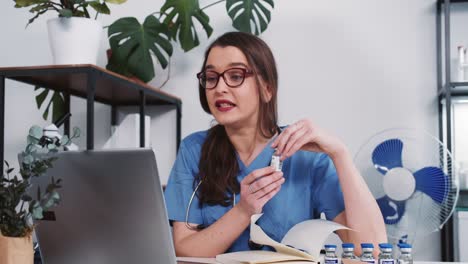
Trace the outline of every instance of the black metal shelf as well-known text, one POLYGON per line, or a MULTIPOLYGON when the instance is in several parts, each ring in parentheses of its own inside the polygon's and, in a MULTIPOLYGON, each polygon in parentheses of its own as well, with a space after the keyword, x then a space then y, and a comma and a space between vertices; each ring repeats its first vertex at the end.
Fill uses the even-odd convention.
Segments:
MULTIPOLYGON (((450 34, 451 4, 468 2, 468 0, 438 0, 436 3, 436 47, 437 85, 438 106, 439 124, 439 139, 444 142, 444 134, 447 135, 445 139, 445 144, 450 152, 453 150, 452 145, 452 99, 461 96, 468 95, 468 82, 452 82, 451 77, 451 36, 450 34)), ((441 231, 441 253, 442 261, 447 262, 454 262, 454 229, 453 218, 451 217, 446 222, 441 231)), ((451 160, 446 161, 451 163, 451 160)))
POLYGON ((466 87, 468 90, 468 82, 452 82, 451 81, 450 86, 455 88, 456 87, 466 87))
MULTIPOLYGON (((468 82, 452 82, 449 84, 450 90, 450 96, 456 97, 463 96, 468 96, 468 82)), ((445 87, 441 87, 443 88, 439 88, 438 93, 439 99, 443 99, 446 97, 447 93, 445 87)))
MULTIPOLYGON (((468 0, 451 0, 448 2, 453 3, 468 3, 468 0)), ((444 4, 445 2, 445 0, 438 0, 438 2, 437 0, 438 4, 444 4)))
POLYGON ((144 83, 132 80, 94 65, 86 64, 81 65, 54 65, 48 66, 16 67, 0 68, 0 76, 10 79, 25 83, 68 93, 75 96, 87 99, 88 92, 88 77, 95 77, 95 101, 108 105, 123 106, 138 106, 141 100, 139 91, 143 91, 146 96, 146 105, 181 105, 181 100, 174 96, 144 83))
MULTIPOLYGON (((9 79, 62 92, 65 94, 66 108, 67 112, 71 111, 69 103, 71 95, 83 98, 87 100, 87 116, 86 120, 87 124, 87 149, 94 149, 94 102, 100 102, 111 106, 112 119, 111 119, 112 125, 116 125, 116 108, 120 106, 138 106, 140 115, 140 147, 144 147, 145 131, 145 109, 146 105, 171 105, 175 107, 177 112, 176 128, 177 132, 176 139, 176 146, 178 150, 181 138, 181 113, 182 101, 177 97, 141 82, 130 79, 97 66, 89 64, 82 64, 78 65, 57 65, 22 67, 12 67, 0 68, 0 160, 4 161, 5 93, 5 79, 9 79)), ((70 119, 65 124, 65 134, 69 135, 70 129, 70 119)), ((0 168, 3 172, 3 162, 1 162, 0 168)))

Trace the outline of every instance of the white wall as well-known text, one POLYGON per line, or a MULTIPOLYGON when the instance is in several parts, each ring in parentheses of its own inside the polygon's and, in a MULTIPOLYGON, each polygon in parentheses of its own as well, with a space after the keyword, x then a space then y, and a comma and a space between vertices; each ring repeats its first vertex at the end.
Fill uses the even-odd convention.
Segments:
MULTIPOLYGON (((270 27, 262 36, 271 47, 276 57, 280 75, 279 102, 280 124, 287 124, 306 117, 339 136, 349 147, 353 154, 372 135, 384 129, 394 127, 416 127, 437 135, 435 20, 435 0, 364 0, 344 1, 276 0, 270 27)), ((46 17, 39 19, 25 30, 24 26, 30 15, 27 10, 14 9, 12 1, 0 1, 0 22, 2 33, 0 44, 0 66, 16 66, 49 64, 51 60, 45 25, 46 17)), ((163 90, 179 97, 183 100, 182 136, 208 128, 211 118, 202 111, 198 101, 196 74, 200 68, 204 51, 208 43, 202 33, 202 44, 185 55, 178 47, 171 62, 171 79, 163 90)), ((33 89, 24 84, 6 81, 6 160, 15 160, 16 153, 23 147, 27 130, 31 124, 45 124, 35 106, 33 89)), ((159 168, 165 182, 175 156, 175 140, 172 135, 175 131, 175 112, 157 108, 151 111, 164 113, 163 118, 153 117, 153 146, 157 149, 159 168)), ((112 6, 112 16, 101 17, 105 26, 121 16, 136 16, 141 20, 148 14, 158 10, 163 0, 133 0, 121 6, 112 6)), ((232 29, 223 5, 218 5, 206 10, 210 16, 214 32, 210 41, 221 34, 232 29)), ((109 134, 110 109, 106 106, 98 105, 96 123, 96 147, 103 146, 109 134)), ((416 254, 419 260, 436 260, 440 258, 439 234, 434 234, 431 239, 416 244, 416 254)), ((74 115, 73 124, 78 126, 85 132, 85 100, 77 99, 72 102, 74 115)), ((104 40, 98 66, 105 66, 104 48, 109 46, 104 40)), ((157 77, 151 84, 158 86, 162 77, 157 77)), ((85 135, 79 142, 85 147, 85 135)), ((212 1, 201 1, 203 6, 212 1)), ((158 70, 158 76, 166 76, 158 70)))

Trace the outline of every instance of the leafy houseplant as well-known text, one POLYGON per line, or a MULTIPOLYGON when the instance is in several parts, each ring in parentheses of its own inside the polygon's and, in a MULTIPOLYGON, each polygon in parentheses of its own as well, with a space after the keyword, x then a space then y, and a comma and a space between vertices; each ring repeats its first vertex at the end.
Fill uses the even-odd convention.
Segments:
POLYGON ((107 66, 109 70, 128 76, 134 76, 147 83, 155 77, 152 56, 154 55, 164 70, 168 65, 168 61, 172 55, 173 49, 172 42, 179 42, 182 49, 186 52, 198 46, 200 41, 194 21, 198 21, 209 38, 214 30, 209 23, 209 17, 205 11, 208 7, 225 2, 226 12, 232 20, 233 27, 240 31, 248 32, 258 35, 266 30, 271 19, 271 11, 274 7, 274 0, 224 0, 216 1, 204 7, 200 7, 199 0, 166 0, 159 12, 151 13, 141 25, 135 17, 127 17, 119 19, 110 25, 108 29, 108 34, 112 55, 107 66))
POLYGON ((58 13, 58 18, 54 19, 49 19, 47 23, 50 43, 55 64, 85 64, 83 63, 95 64, 102 31, 102 25, 96 20, 99 14, 110 14, 110 10, 107 3, 122 4, 128 0, 14 0, 16 8, 30 8, 29 11, 35 15, 28 21, 28 25, 35 21, 41 15, 49 11, 58 13), (96 12, 95 19, 92 21, 88 8, 92 7, 96 12))
POLYGON ((31 7, 30 12, 36 14, 28 21, 28 25, 32 23, 37 18, 48 11, 56 11, 60 17, 81 17, 90 18, 90 14, 87 7, 93 8, 96 12, 96 19, 99 13, 106 14, 110 14, 110 10, 106 3, 119 4, 126 2, 128 0, 106 0, 102 1, 96 0, 91 1, 79 0, 62 0, 58 1, 44 0, 14 0, 16 9, 17 8, 31 7))
MULTIPOLYGON (((95 19, 100 14, 110 14, 108 3, 113 4, 122 4, 128 0, 59 0, 14 0, 16 8, 30 8, 29 10, 34 16, 28 20, 27 26, 32 23, 40 16, 49 11, 58 13, 59 18, 91 18, 90 8, 95 10, 95 19)), ((54 91, 52 96, 48 98, 49 90, 36 87, 35 90, 41 89, 41 91, 36 97, 38 109, 44 104, 43 117, 46 121, 50 113, 52 113, 51 121, 54 122, 61 118, 65 112, 65 103, 64 96, 60 92, 54 91)), ((85 61, 73 61, 73 63, 64 63, 65 59, 62 60, 54 58, 58 64, 72 64, 85 63, 92 60, 92 58, 86 61, 86 57, 79 52, 82 48, 78 47, 82 44, 82 39, 86 39, 90 42, 90 37, 80 38, 78 35, 79 42, 63 45, 58 44, 53 46, 60 46, 55 48, 52 47, 53 53, 55 49, 63 46, 66 54, 71 54, 76 53, 85 61)), ((95 23, 98 37, 102 31, 102 25, 95 23)), ((97 53, 97 48, 99 44, 98 39, 96 50, 91 52, 90 57, 97 53)), ((57 39, 67 39, 59 36, 57 39)), ((90 19, 89 21, 95 21, 90 19)))
POLYGON ((28 193, 28 189, 32 187, 31 180, 34 177, 41 177, 52 165, 57 158, 52 155, 60 149, 70 145, 72 139, 78 137, 80 133, 79 129, 75 128, 72 138, 65 136, 61 138, 48 136, 44 134, 42 128, 34 125, 29 131, 26 148, 20 155, 20 172, 21 177, 11 175, 14 171, 5 160, 6 170, 0 178, 0 235, 7 237, 27 237, 31 235, 34 226, 32 220, 43 219, 43 213, 59 203, 61 197, 56 190, 61 187, 61 180, 52 178, 50 183, 44 191, 37 187, 37 194, 35 198, 31 197, 28 193))

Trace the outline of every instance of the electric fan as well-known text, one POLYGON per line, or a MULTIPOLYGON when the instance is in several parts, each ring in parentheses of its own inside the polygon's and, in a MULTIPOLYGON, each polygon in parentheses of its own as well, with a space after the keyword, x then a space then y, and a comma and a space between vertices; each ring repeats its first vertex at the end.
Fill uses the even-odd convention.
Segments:
POLYGON ((405 239, 412 243, 415 237, 428 234, 441 229, 454 210, 458 196, 458 181, 452 166, 453 162, 451 154, 438 139, 424 132, 411 129, 389 129, 375 135, 362 146, 355 158, 355 163, 369 187, 379 206, 385 221, 388 237, 393 240, 405 239))

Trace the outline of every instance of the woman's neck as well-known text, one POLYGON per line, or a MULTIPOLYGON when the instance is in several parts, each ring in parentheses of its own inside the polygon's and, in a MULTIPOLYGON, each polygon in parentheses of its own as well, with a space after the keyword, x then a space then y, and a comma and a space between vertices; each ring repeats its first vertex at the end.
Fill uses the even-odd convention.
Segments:
POLYGON ((253 161, 264 148, 270 139, 263 136, 259 129, 255 126, 253 127, 246 127, 239 129, 232 129, 225 127, 228 136, 231 142, 238 153, 243 163, 247 166, 253 161))

